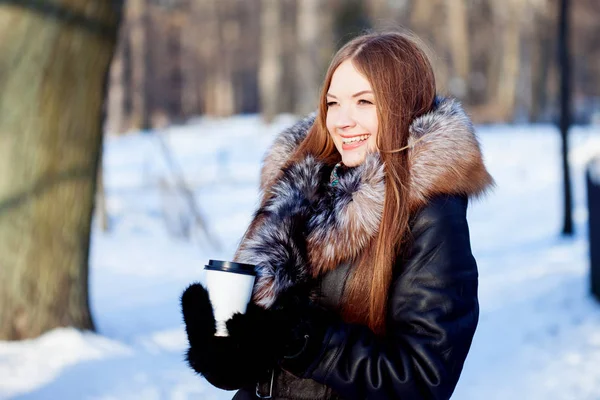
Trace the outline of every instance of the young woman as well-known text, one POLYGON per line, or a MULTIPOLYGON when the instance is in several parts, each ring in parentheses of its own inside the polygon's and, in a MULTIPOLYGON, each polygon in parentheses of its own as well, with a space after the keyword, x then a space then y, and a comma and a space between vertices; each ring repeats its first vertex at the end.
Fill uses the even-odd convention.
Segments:
POLYGON ((190 347, 187 357, 190 366, 217 387, 239 390, 234 399, 276 398, 281 399, 449 399, 457 383, 478 322, 477 267, 471 252, 466 215, 468 198, 483 193, 493 182, 486 170, 472 124, 456 100, 437 96, 432 68, 422 49, 408 36, 396 33, 363 35, 349 42, 335 56, 326 75, 317 115, 308 117, 278 136, 264 160, 261 178, 262 197, 260 206, 237 251, 235 261, 257 265, 258 278, 247 314, 236 314, 228 323, 229 337, 215 337, 214 317, 206 291, 198 284, 191 285, 182 295, 182 306, 190 347))

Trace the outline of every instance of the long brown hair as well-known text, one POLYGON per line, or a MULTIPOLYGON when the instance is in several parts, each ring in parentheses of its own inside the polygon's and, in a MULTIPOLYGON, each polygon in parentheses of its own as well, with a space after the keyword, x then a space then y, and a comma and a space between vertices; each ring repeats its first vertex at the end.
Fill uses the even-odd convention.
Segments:
MULTIPOLYGON (((433 70, 426 54, 416 38, 408 34, 394 32, 362 35, 350 41, 336 53, 328 69, 322 88, 317 117, 313 126, 288 163, 293 163, 309 154, 330 164, 340 161, 340 156, 326 128, 327 104, 326 96, 334 72, 343 61, 351 60, 357 70, 367 78, 373 90, 378 114, 379 129, 377 137, 377 145, 384 167, 385 177, 385 194, 383 214, 377 235, 360 258, 345 290, 343 316, 346 321, 365 324, 378 334, 384 334, 387 299, 392 277, 393 264, 407 235, 409 227, 408 201, 410 175, 407 151, 395 151, 408 145, 409 127, 413 119, 431 110, 434 102, 436 90, 433 70)), ((314 271, 315 276, 325 271, 314 271)))

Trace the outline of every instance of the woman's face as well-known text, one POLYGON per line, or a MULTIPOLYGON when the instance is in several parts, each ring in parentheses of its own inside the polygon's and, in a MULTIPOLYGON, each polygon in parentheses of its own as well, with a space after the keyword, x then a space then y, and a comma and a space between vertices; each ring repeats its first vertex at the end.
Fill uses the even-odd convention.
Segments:
POLYGON ((371 85, 365 77, 357 71, 350 60, 346 60, 334 71, 327 95, 327 108, 326 125, 338 151, 341 155, 343 164, 350 167, 357 166, 363 162, 368 152, 376 151, 376 141, 378 130, 378 120, 375 100, 371 85))

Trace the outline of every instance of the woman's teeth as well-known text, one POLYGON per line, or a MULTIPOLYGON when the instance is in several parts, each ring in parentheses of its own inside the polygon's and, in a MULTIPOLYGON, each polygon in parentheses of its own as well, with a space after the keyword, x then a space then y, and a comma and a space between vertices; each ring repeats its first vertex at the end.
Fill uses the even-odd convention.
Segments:
POLYGON ((346 138, 342 139, 343 144, 348 144, 360 141, 366 140, 370 135, 361 135, 363 136, 358 136, 350 138, 346 138))

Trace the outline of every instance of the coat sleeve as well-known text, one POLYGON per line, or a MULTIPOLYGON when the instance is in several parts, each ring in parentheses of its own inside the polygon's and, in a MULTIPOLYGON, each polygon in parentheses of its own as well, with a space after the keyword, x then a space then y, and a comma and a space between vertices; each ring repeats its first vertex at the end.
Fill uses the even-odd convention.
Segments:
POLYGON ((357 399, 448 399, 456 386, 476 328, 479 312, 477 295, 478 275, 476 263, 471 252, 466 215, 467 199, 459 196, 442 196, 434 199, 416 215, 413 221, 411 250, 404 260, 398 260, 388 305, 388 329, 385 338, 378 338, 367 327, 342 323, 329 328, 321 354, 309 372, 310 378, 327 385, 344 398, 357 399))

